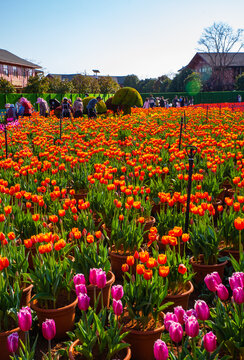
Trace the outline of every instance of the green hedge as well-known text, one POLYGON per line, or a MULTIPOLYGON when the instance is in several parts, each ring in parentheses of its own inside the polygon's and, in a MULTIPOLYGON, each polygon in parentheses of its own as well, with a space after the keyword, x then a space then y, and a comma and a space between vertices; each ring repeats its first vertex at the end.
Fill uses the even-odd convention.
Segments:
MULTIPOLYGON (((69 94, 71 93, 63 94, 41 94, 21 93, 22 94, 16 93, 12 93, 10 94, 0 94, 0 109, 4 109, 6 103, 15 104, 20 97, 21 95, 31 101, 32 105, 37 109, 37 105, 36 102, 38 97, 41 97, 48 101, 55 98, 61 102, 62 98, 65 96, 69 99, 71 99, 73 104, 77 97, 85 98, 85 94, 69 94)), ((109 94, 89 94, 89 96, 94 97, 101 96, 104 101, 105 101, 110 97, 114 95, 109 94)))

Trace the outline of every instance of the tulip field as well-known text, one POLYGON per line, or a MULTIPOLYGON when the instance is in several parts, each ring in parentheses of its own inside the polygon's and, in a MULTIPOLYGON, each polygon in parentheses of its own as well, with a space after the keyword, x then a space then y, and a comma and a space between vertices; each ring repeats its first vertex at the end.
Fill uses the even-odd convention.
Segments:
POLYGON ((59 119, 52 115, 45 119, 36 112, 13 123, 0 125, 0 360, 84 359, 105 360, 133 359, 138 360, 211 360, 244 359, 244 105, 240 103, 191 106, 184 108, 157 108, 149 109, 133 108, 130 115, 115 114, 109 111, 97 118, 59 119))

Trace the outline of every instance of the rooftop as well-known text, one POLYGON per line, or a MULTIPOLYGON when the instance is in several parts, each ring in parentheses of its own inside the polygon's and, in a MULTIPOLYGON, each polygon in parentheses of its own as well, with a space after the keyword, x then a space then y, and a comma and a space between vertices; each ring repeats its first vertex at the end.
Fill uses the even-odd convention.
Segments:
POLYGON ((31 68, 37 68, 41 69, 41 66, 40 66, 29 61, 23 59, 6 50, 2 49, 0 49, 0 63, 10 64, 24 66, 31 68))

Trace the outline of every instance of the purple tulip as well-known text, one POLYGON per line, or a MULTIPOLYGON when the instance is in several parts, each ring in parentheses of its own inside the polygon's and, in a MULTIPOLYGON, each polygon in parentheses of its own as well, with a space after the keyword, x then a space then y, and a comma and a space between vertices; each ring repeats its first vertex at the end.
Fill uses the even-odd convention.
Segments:
POLYGON ((52 319, 46 319, 46 321, 42 323, 42 331, 43 337, 47 340, 51 340, 55 337, 56 333, 56 328, 55 321, 52 319))
POLYGON ((210 312, 208 306, 205 301, 201 300, 199 300, 195 302, 195 306, 194 307, 196 311, 197 314, 197 318, 203 321, 209 320, 208 319, 210 315, 210 312))
POLYGON ((112 303, 114 313, 115 315, 120 316, 123 312, 123 306, 121 300, 119 300, 113 299, 113 305, 112 303))
POLYGON ((173 313, 172 312, 168 312, 165 314, 164 321, 165 328, 168 332, 170 326, 172 322, 178 322, 177 316, 173 313))
POLYGON ((89 280, 90 284, 95 285, 97 285, 97 271, 100 269, 92 268, 94 269, 90 269, 89 278, 89 280))
POLYGON ((123 296, 124 295, 123 286, 119 285, 114 285, 111 289, 111 294, 113 299, 118 300, 120 300, 123 296))
POLYGON ((15 332, 13 333, 7 337, 7 343, 8 351, 11 353, 15 353, 17 351, 18 347, 19 336, 17 332, 15 332))
POLYGON ((156 360, 167 360, 169 355, 167 346, 165 342, 159 339, 154 343, 154 356, 156 360))
POLYGON ((82 274, 76 274, 73 279, 75 287, 76 286, 81 284, 86 285, 86 283, 85 276, 82 274))
POLYGON ((32 318, 31 311, 29 307, 22 307, 18 313, 18 323, 21 330, 25 332, 29 331, 32 325, 32 318))
POLYGON ((210 274, 212 275, 211 276, 215 278, 215 279, 218 284, 222 283, 222 281, 218 272, 214 272, 210 274))
POLYGON ((233 296, 234 302, 240 305, 244 303, 244 289, 240 287, 236 287, 233 291, 233 296))
POLYGON ((85 285, 83 284, 79 284, 75 286, 76 295, 78 296, 80 293, 83 294, 87 294, 87 289, 85 285))
POLYGON ((197 317, 197 313, 195 309, 191 309, 187 310, 183 316, 183 319, 184 323, 186 322, 189 317, 194 316, 196 319, 197 317))
POLYGON ((188 336, 192 337, 196 337, 199 333, 199 324, 197 320, 194 316, 190 316, 186 321, 185 326, 185 331, 188 336))
POLYGON ((219 284, 217 287, 217 295, 220 299, 222 301, 226 301, 228 299, 229 295, 229 293, 227 289, 223 284, 219 284))
POLYGON ((101 289, 105 287, 106 285, 107 280, 106 277, 106 272, 102 270, 98 270, 100 271, 97 271, 97 276, 96 281, 97 283, 97 287, 101 289))
POLYGON ((215 292, 217 287, 220 284, 215 280, 217 279, 213 276, 209 274, 205 276, 204 281, 207 287, 210 291, 215 292))
POLYGON ((174 313, 177 317, 178 321, 180 324, 184 324, 184 319, 185 311, 182 306, 178 306, 174 308, 174 313))
POLYGON ((172 322, 169 328, 169 333, 170 337, 175 343, 179 343, 182 339, 183 335, 183 330, 182 326, 178 323, 174 322, 172 322))
POLYGON ((90 303, 90 296, 89 298, 87 294, 81 294, 81 292, 78 296, 78 305, 79 309, 83 311, 87 311, 88 308, 90 303))
POLYGON ((229 279, 229 283, 232 290, 233 291, 236 287, 240 287, 243 288, 244 286, 244 273, 240 272, 235 272, 237 273, 233 273, 233 274, 229 279))
POLYGON ((203 338, 204 348, 207 350, 205 351, 211 352, 215 351, 215 350, 217 346, 216 336, 214 335, 212 331, 211 331, 207 333, 206 333, 203 338))

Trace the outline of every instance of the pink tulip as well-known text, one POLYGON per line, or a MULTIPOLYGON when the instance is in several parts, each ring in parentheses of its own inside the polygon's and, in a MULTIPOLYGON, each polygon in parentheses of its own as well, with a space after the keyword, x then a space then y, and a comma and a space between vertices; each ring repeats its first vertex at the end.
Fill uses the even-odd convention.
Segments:
POLYGON ((77 285, 83 284, 84 286, 86 283, 85 276, 82 274, 76 274, 73 279, 75 287, 77 285))
POLYGON ((215 292, 217 287, 220 284, 215 280, 217 279, 213 276, 209 274, 205 276, 204 281, 207 287, 210 291, 215 292))
POLYGON ((92 268, 94 269, 90 269, 89 278, 89 280, 90 284, 95 285, 97 285, 97 271, 100 269, 92 268))
POLYGON ((43 337, 47 340, 51 340, 55 337, 56 333, 56 328, 55 321, 52 319, 46 319, 46 321, 42 323, 42 331, 43 337))
POLYGON ((170 326, 172 322, 178 322, 177 316, 173 313, 172 312, 168 312, 165 314, 164 321, 165 328, 168 332, 170 326))
POLYGON ((180 324, 184 324, 184 319, 185 311, 182 306, 178 306, 174 308, 174 313, 177 317, 178 321, 180 324))
POLYGON ((22 331, 26 332, 30 330, 32 325, 32 318, 31 311, 29 307, 22 307, 18 313, 18 322, 19 326, 22 331))
POLYGON ((237 273, 233 273, 233 275, 229 278, 229 282, 232 292, 236 287, 240 287, 243 288, 244 286, 244 273, 240 272, 235 272, 237 273))
POLYGON ((123 286, 119 285, 114 285, 111 289, 111 294, 113 299, 118 300, 120 300, 123 296, 124 295, 123 286))
POLYGON ((81 292, 78 296, 78 306, 81 311, 87 311, 88 308, 90 303, 90 296, 89 298, 87 294, 81 294, 81 292))
POLYGON ((211 352, 215 351, 217 346, 217 339, 215 335, 211 332, 209 332, 205 334, 203 338, 204 348, 207 350, 205 351, 211 352))
POLYGON ((101 289, 105 287, 106 285, 107 280, 106 279, 106 272, 102 270, 98 270, 100 271, 97 271, 97 278, 96 276, 97 287, 101 289))
POLYGON ((236 287, 233 291, 233 298, 234 302, 240 305, 244 303, 244 289, 240 287, 236 287))
POLYGON ((229 295, 229 293, 227 289, 223 284, 219 284, 217 287, 217 295, 220 299, 222 301, 226 301, 228 299, 229 295))
POLYGON ((185 331, 188 336, 192 337, 196 337, 199 333, 199 324, 197 320, 194 316, 190 316, 186 321, 185 326, 185 331))
POLYGON ((13 333, 7 337, 7 343, 8 351, 11 353, 15 353, 17 351, 18 347, 19 336, 17 332, 15 332, 13 333))
POLYGON ((121 300, 119 300, 113 299, 113 310, 115 315, 120 316, 123 312, 123 306, 121 300))
POLYGON ((197 315, 197 318, 203 321, 205 321, 209 319, 210 313, 209 308, 205 301, 201 300, 199 300, 195 302, 195 306, 194 307, 196 311, 197 315))
POLYGON ((80 293, 83 294, 87 294, 87 289, 85 285, 83 284, 79 284, 75 286, 76 295, 78 296, 80 293))
POLYGON ((175 342, 175 343, 179 343, 182 339, 183 335, 183 330, 182 326, 178 323, 174 322, 172 322, 169 328, 169 333, 171 340, 175 342))
POLYGON ((167 360, 169 355, 167 346, 165 342, 159 339, 154 343, 154 356, 156 360, 167 360))

